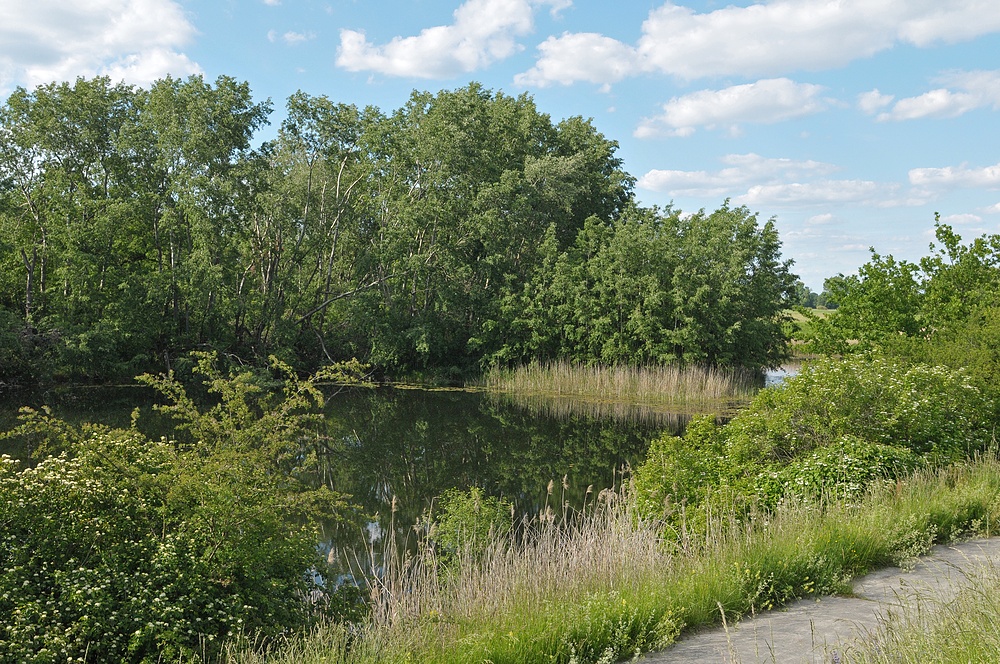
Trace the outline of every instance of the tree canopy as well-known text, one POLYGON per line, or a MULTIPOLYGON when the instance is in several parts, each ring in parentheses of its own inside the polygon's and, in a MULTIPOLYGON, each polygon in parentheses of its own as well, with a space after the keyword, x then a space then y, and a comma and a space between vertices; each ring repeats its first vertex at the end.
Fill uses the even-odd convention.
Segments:
POLYGON ((525 94, 514 97, 473 84, 440 93, 417 92, 397 111, 363 108, 300 92, 287 99, 287 112, 274 139, 254 147, 254 136, 272 116, 271 102, 255 102, 248 85, 224 76, 211 83, 197 77, 159 80, 145 90, 96 78, 15 90, 0 110, 0 381, 53 377, 100 380, 171 368, 186 352, 213 349, 258 365, 272 352, 302 370, 355 356, 389 373, 424 372, 460 376, 498 362, 561 358, 581 362, 691 362, 758 367, 777 363, 785 352, 779 312, 794 294, 789 261, 782 261, 776 230, 743 207, 691 214, 638 207, 633 196, 634 178, 625 171, 615 143, 581 116, 554 122, 525 94))

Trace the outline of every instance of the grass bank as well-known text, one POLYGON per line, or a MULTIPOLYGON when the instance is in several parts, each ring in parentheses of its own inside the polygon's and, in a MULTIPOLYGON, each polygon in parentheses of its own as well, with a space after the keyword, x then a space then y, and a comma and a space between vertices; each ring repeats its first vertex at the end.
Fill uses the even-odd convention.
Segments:
POLYGON ((309 662, 610 662, 670 644, 682 631, 772 607, 799 597, 845 591, 847 580, 877 567, 904 563, 933 545, 969 535, 992 536, 1000 513, 1000 463, 993 454, 972 463, 919 474, 904 482, 878 485, 861 500, 782 504, 777 510, 740 521, 726 514, 710 515, 708 529, 666 542, 657 524, 643 520, 620 494, 605 492, 582 514, 561 524, 553 520, 535 521, 520 540, 499 539, 446 565, 429 545, 388 571, 372 590, 373 612, 368 622, 346 629, 332 625, 308 637, 288 642, 284 651, 270 657, 246 647, 230 650, 230 663, 309 662))
POLYGON ((888 615, 878 629, 861 643, 845 652, 843 661, 856 664, 911 664, 993 662, 1000 661, 1000 632, 997 627, 1000 616, 1000 569, 995 565, 988 565, 968 573, 968 582, 954 598, 946 601, 921 599, 919 604, 888 615))

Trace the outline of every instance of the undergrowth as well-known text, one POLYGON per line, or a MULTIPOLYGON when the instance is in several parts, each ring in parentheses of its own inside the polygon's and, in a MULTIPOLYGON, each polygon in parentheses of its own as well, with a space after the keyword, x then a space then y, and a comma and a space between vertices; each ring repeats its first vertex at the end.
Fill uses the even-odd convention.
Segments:
POLYGON ((345 629, 334 628, 289 642, 284 651, 269 654, 249 648, 230 651, 230 662, 471 662, 518 663, 541 662, 613 662, 669 645, 681 632, 774 607, 799 597, 847 591, 849 579, 883 565, 905 565, 936 543, 992 534, 1000 511, 1000 463, 993 454, 967 464, 920 472, 905 481, 879 483, 862 497, 786 501, 773 510, 752 510, 749 517, 732 513, 708 514, 706 528, 682 532, 678 538, 664 539, 660 525, 639 515, 623 493, 605 492, 586 511, 562 522, 538 519, 527 525, 521 538, 498 537, 459 565, 439 566, 432 540, 424 539, 413 556, 400 558, 371 589, 375 609, 367 622, 345 629))

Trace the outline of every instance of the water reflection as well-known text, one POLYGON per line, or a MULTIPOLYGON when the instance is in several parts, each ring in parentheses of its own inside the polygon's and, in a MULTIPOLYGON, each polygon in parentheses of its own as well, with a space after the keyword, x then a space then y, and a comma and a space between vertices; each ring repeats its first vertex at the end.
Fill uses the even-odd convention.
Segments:
MULTIPOLYGON (((548 504, 558 511, 564 500, 574 507, 582 506, 590 486, 596 492, 621 483, 621 469, 643 460, 651 439, 663 431, 680 432, 688 417, 647 408, 563 402, 517 401, 464 391, 430 391, 382 387, 350 389, 330 396, 318 450, 320 462, 315 480, 350 496, 366 515, 378 515, 376 522, 329 529, 325 538, 339 549, 352 548, 371 536, 365 527, 377 524, 372 533, 389 529, 390 512, 395 498, 397 531, 406 531, 445 489, 478 486, 490 494, 510 499, 521 514, 534 514, 548 504), (551 480, 556 487, 552 497, 545 491, 551 480)), ((4 430, 16 425, 16 408, 21 405, 53 405, 54 414, 75 423, 87 421, 128 428, 134 407, 141 407, 140 429, 153 439, 172 434, 173 422, 152 410, 155 394, 145 387, 104 388, 70 388, 39 395, 4 395, 0 416, 4 430)), ((0 452, 22 456, 10 440, 0 442, 0 452)))
POLYGON ((641 461, 652 437, 665 429, 678 432, 687 420, 682 416, 647 418, 613 419, 565 411, 558 416, 541 408, 524 408, 484 394, 459 391, 404 390, 384 387, 343 393, 331 400, 327 412, 329 444, 323 448, 322 480, 332 488, 347 493, 370 514, 379 513, 384 518, 396 498, 396 523, 413 524, 434 498, 449 488, 482 487, 486 492, 508 498, 523 514, 536 511, 550 501, 581 505, 590 485, 596 490, 614 485, 620 478, 620 468, 641 461), (558 489, 554 497, 548 497, 546 488, 553 479, 558 489))

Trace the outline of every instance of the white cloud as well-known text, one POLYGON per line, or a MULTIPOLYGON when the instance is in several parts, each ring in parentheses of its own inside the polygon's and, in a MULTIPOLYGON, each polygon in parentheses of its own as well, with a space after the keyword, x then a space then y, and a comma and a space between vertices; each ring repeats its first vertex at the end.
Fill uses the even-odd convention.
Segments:
MULTIPOLYGON (((926 0, 776 0, 744 7, 730 6, 702 14, 669 1, 651 11, 642 26, 642 34, 635 46, 622 43, 605 44, 605 49, 621 53, 635 53, 630 62, 636 72, 659 72, 690 80, 703 77, 740 75, 749 77, 782 75, 795 71, 832 69, 906 42, 922 48, 938 42, 965 40, 1000 30, 1000 4, 988 0, 951 0, 945 3, 926 0)), ((569 83, 578 80, 593 81, 594 73, 578 72, 572 77, 580 42, 577 35, 569 34, 547 40, 534 68, 522 76, 532 84, 569 83)), ((610 74, 599 82, 615 82, 610 74)))
POLYGON ((982 217, 971 213, 963 213, 961 214, 954 214, 942 217, 941 221, 946 224, 954 226, 961 225, 971 225, 983 223, 982 217))
POLYGON ((424 29, 418 36, 395 37, 385 45, 375 45, 369 42, 365 32, 345 29, 340 32, 341 41, 336 62, 338 66, 350 71, 373 71, 388 75, 424 78, 447 78, 481 69, 496 61, 507 58, 522 48, 515 38, 528 34, 533 28, 534 11, 538 5, 549 5, 553 14, 571 4, 566 0, 466 0, 454 13, 454 24, 424 29))
POLYGON ((720 90, 705 90, 672 99, 664 105, 662 114, 642 121, 634 133, 637 138, 644 138, 660 135, 687 136, 693 134, 698 127, 713 128, 723 127, 731 130, 741 123, 774 123, 816 113, 826 108, 827 104, 820 96, 823 88, 816 85, 796 83, 786 78, 760 80, 750 84, 734 86, 720 90))
POLYGON ((837 170, 834 165, 811 160, 795 160, 784 158, 767 158, 753 153, 727 155, 721 159, 726 167, 716 172, 668 170, 651 170, 638 180, 637 185, 641 188, 653 191, 666 192, 674 196, 706 196, 710 197, 731 196, 751 185, 827 175, 837 170))
POLYGON ((1000 110, 1000 70, 986 71, 951 72, 935 80, 945 86, 914 97, 899 100, 890 111, 879 115, 878 119, 882 121, 890 120, 899 121, 931 117, 936 118, 956 117, 978 108, 991 107, 995 110, 1000 110))
POLYGON ((981 168, 970 168, 965 165, 955 167, 931 168, 916 168, 909 171, 909 181, 913 186, 934 189, 981 188, 995 189, 1000 188, 1000 162, 998 164, 981 168))
MULTIPOLYGON (((654 170, 648 172, 637 181, 638 188, 667 193, 673 197, 707 198, 711 199, 730 198, 735 204, 756 207, 794 206, 799 207, 852 203, 872 206, 887 207, 917 204, 914 198, 899 200, 893 198, 898 186, 866 180, 831 179, 830 175, 839 169, 834 165, 818 161, 768 158, 752 154, 729 155, 722 160, 726 167, 714 172, 703 171, 654 170)), ((833 221, 832 215, 823 213, 810 218, 810 225, 817 226, 833 221)))
POLYGON ((557 38, 550 37, 538 47, 542 55, 535 67, 528 71, 515 76, 515 83, 520 85, 545 87, 553 83, 569 84, 578 81, 608 84, 622 80, 634 71, 636 64, 636 51, 616 40, 594 33, 576 33, 557 38))
POLYGON ((263 0, 263 4, 270 6, 278 6, 281 4, 281 0, 263 0))
POLYGON ((312 32, 305 33, 289 31, 282 34, 282 38, 288 45, 295 45, 315 39, 316 35, 312 32))
POLYGON ((806 221, 806 226, 822 226, 827 225, 835 221, 836 217, 831 213, 824 213, 809 217, 806 221))
POLYGON ((179 77, 201 72, 200 67, 178 49, 190 41, 195 31, 179 4, 171 0, 94 0, 84 3, 68 3, 57 0, 34 0, 30 2, 5 3, 3 20, 0 24, 0 89, 16 83, 30 88, 47 82, 72 80, 79 76, 109 75, 115 80, 142 85, 169 74, 179 77))
POLYGON ((882 94, 877 88, 870 91, 858 95, 858 106, 864 113, 873 114, 892 103, 894 97, 891 95, 882 94))
POLYGON ((751 186, 745 194, 732 198, 736 204, 753 206, 772 205, 809 205, 833 203, 856 203, 871 204, 884 194, 886 187, 876 182, 863 180, 821 180, 814 182, 800 182, 760 185, 751 186))

